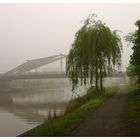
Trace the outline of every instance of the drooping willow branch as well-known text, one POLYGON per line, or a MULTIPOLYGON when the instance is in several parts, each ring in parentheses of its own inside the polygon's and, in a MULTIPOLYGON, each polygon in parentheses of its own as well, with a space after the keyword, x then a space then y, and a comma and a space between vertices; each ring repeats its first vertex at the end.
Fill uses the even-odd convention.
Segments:
POLYGON ((122 45, 120 37, 117 33, 116 31, 111 31, 109 27, 108 27, 100 20, 95 20, 93 15, 90 15, 84 22, 84 24, 78 31, 75 35, 75 38, 71 48, 68 57, 67 55, 66 68, 66 72, 72 84, 72 90, 74 90, 79 84, 84 85, 82 84, 86 85, 88 83, 92 84, 91 85, 95 83, 97 93, 103 93, 103 78, 108 74, 106 73, 110 73, 112 68, 116 66, 120 66, 121 64, 121 53, 122 45), (100 79, 100 86, 98 85, 99 81, 100 79))

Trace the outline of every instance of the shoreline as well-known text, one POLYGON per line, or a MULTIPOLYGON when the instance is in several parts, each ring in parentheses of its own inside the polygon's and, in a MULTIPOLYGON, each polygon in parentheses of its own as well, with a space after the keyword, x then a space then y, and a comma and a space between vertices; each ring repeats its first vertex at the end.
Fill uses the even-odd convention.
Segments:
POLYGON ((71 111, 66 114, 67 115, 61 116, 53 120, 46 122, 43 123, 17 136, 18 137, 29 137, 52 136, 69 136, 70 132, 78 126, 91 112, 96 110, 99 107, 107 100, 113 96, 118 90, 115 88, 107 88, 105 94, 99 97, 90 98, 94 95, 94 90, 96 89, 89 90, 86 95, 76 99, 74 99, 74 103, 78 104, 76 105, 78 106, 71 111))

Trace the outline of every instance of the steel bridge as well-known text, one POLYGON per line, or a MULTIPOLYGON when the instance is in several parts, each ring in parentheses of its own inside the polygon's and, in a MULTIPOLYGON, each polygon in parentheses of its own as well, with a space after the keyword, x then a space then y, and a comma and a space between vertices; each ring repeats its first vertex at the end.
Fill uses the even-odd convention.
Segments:
POLYGON ((12 69, 5 73, 0 76, 0 82, 1 80, 5 81, 9 80, 24 79, 40 79, 57 78, 66 78, 66 74, 65 71, 62 71, 62 65, 63 67, 62 60, 62 59, 66 58, 67 55, 61 54, 57 55, 56 55, 48 57, 40 58, 38 59, 28 60, 24 63, 12 69), (60 71, 56 72, 38 72, 38 68, 52 63, 56 61, 59 61, 60 59, 60 71), (33 72, 30 72, 31 71, 33 72))
MULTIPOLYGON (((0 82, 3 81, 9 81, 21 79, 42 79, 59 78, 67 78, 66 76, 66 72, 62 70, 62 59, 65 59, 67 55, 61 54, 57 55, 56 55, 42 58, 30 60, 28 60, 24 63, 12 69, 5 73, 0 76, 0 82), (39 73, 38 68, 52 63, 56 61, 60 61, 60 71, 54 72, 40 72, 39 73), (30 72, 31 71, 33 72, 30 72)), ((115 70, 113 70, 111 74, 112 77, 121 77, 125 74, 119 72, 115 70)))

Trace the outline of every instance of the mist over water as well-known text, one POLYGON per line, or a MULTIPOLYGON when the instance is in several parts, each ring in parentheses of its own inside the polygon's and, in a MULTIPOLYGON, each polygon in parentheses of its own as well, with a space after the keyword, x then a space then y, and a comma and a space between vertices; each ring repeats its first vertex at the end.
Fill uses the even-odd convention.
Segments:
MULTIPOLYGON (((0 136, 16 136, 44 122, 46 119, 49 112, 53 113, 55 109, 57 114, 63 112, 66 105, 71 99, 77 97, 77 95, 72 93, 71 88, 71 86, 68 79, 47 79, 45 80, 16 80, 12 82, 11 81, 10 88, 8 88, 0 92, 0 136)), ((126 82, 124 78, 107 78, 104 82, 105 86, 109 86, 125 84, 126 82)), ((78 95, 83 96, 86 92, 86 88, 84 87, 80 87, 77 91, 78 95)))
MULTIPOLYGON (((20 81, 22 80, 13 81, 10 85, 10 89, 6 88, 5 90, 1 91, 0 98, 0 123, 3 124, 0 128, 0 136, 15 136, 20 134, 40 124, 46 120, 49 112, 53 112, 55 109, 57 114, 63 112, 66 104, 71 99, 78 96, 74 94, 72 97, 71 87, 69 83, 68 79, 52 79, 47 80, 26 80, 20 81), (6 129, 3 129, 3 125, 4 127, 6 129), (15 127, 10 127, 13 126, 15 127)), ((81 87, 78 91, 81 95, 85 94, 85 88, 81 87)))

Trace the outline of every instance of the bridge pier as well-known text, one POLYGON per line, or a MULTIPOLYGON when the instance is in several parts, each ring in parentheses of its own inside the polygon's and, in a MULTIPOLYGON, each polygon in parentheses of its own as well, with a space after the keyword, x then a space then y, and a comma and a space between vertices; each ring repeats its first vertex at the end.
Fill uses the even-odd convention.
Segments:
POLYGON ((36 69, 35 67, 35 73, 39 72, 38 71, 37 67, 36 69))
POLYGON ((0 83, 0 90, 4 90, 10 88, 10 86, 11 80, 1 80, 0 83))
POLYGON ((62 54, 61 56, 60 62, 61 64, 61 73, 62 71, 62 54))

